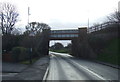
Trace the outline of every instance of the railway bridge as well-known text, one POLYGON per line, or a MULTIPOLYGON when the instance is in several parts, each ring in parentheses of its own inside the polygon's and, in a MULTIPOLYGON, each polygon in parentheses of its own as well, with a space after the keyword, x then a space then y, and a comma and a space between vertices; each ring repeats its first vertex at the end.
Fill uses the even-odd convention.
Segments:
POLYGON ((82 28, 75 29, 63 30, 44 30, 43 33, 45 35, 47 35, 43 37, 47 37, 47 46, 48 44, 46 51, 47 49, 46 54, 48 54, 49 50, 49 41, 52 40, 71 40, 72 44, 72 54, 73 56, 86 57, 90 57, 88 56, 88 52, 87 48, 88 50, 87 46, 88 48, 87 35, 87 28, 86 27, 82 27, 82 28))

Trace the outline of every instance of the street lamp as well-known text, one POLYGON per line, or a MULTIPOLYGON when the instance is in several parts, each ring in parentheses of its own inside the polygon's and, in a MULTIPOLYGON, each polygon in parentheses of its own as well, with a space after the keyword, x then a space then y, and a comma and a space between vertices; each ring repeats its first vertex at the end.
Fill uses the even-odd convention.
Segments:
MULTIPOLYGON (((31 51, 30 56, 30 64, 32 64, 32 50, 33 52, 32 46, 32 42, 31 44, 30 53, 31 51)), ((36 33, 32 32, 28 35, 32 37, 36 35, 34 34, 36 33)), ((32 38, 31 41, 33 42, 32 38)))
POLYGON ((118 3, 118 12, 120 12, 120 0, 118 3))

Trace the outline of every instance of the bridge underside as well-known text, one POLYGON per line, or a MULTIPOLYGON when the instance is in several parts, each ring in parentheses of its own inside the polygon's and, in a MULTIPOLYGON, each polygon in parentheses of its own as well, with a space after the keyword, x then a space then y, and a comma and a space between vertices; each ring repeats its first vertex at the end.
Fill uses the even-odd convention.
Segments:
POLYGON ((66 38, 68 37, 64 38, 50 38, 50 40, 71 40, 72 44, 71 51, 72 49, 72 55, 74 56, 78 56, 78 50, 79 52, 78 46, 79 42, 77 37, 71 38, 66 38))
POLYGON ((72 40, 76 38, 74 38, 50 38, 50 40, 72 40))

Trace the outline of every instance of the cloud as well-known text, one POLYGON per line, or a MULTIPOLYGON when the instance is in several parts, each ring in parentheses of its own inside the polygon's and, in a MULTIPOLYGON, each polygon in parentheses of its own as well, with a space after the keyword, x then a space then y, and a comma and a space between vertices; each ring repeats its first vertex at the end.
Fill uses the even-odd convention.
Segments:
MULTIPOLYGON (((53 21, 49 23, 48 23, 51 27, 51 29, 77 29, 79 27, 87 26, 86 22, 83 23, 79 22, 81 23, 77 22, 65 22, 57 21, 53 21)), ((86 19, 86 21, 87 21, 87 20, 86 19)))

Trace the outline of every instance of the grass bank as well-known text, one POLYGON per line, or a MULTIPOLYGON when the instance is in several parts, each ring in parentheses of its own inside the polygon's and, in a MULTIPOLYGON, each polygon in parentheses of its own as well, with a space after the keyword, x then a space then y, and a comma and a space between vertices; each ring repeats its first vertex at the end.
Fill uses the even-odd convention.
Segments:
POLYGON ((98 55, 97 60, 102 61, 108 63, 115 64, 116 65, 120 65, 119 61, 120 63, 120 55, 118 47, 119 48, 118 46, 120 41, 120 39, 116 38, 117 39, 114 39, 110 41, 109 42, 107 46, 103 49, 103 52, 98 55))

